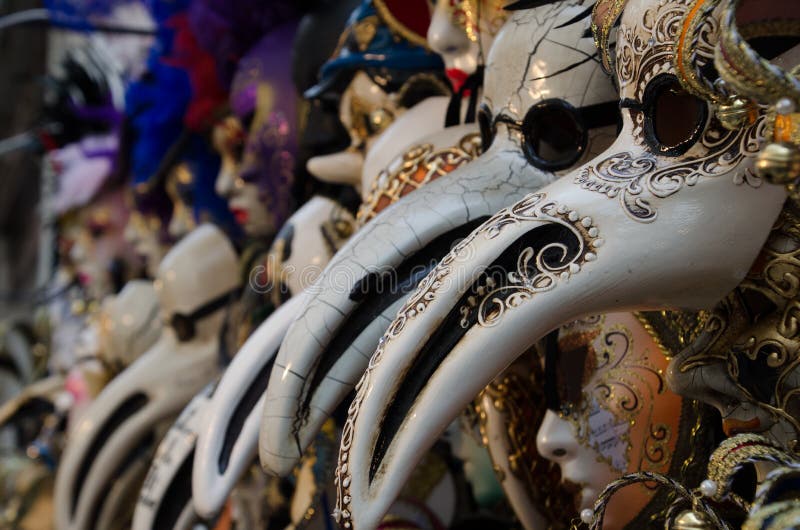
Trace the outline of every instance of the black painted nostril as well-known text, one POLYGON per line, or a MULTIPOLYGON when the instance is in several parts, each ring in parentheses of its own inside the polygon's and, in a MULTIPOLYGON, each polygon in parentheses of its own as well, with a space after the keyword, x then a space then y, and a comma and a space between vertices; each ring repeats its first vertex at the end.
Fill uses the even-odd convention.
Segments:
POLYGON ((552 452, 553 456, 558 457, 562 457, 566 455, 566 450, 560 448, 558 449, 554 449, 552 452))

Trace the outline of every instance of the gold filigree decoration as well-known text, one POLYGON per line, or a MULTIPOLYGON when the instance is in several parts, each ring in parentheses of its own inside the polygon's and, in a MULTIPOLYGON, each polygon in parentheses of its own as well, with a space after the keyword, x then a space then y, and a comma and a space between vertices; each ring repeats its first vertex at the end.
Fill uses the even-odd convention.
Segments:
POLYGON ((785 421, 800 437, 800 422, 793 411, 797 410, 800 391, 793 379, 800 368, 800 239, 798 235, 798 216, 787 203, 769 238, 745 279, 711 311, 702 334, 675 359, 676 367, 674 371, 677 384, 696 394, 703 394, 703 389, 691 374, 695 370, 714 365, 720 365, 741 399, 763 410, 776 421, 785 421))
POLYGON ((372 184, 371 190, 359 210, 357 217, 359 224, 363 226, 381 211, 404 196, 470 162, 480 155, 480 134, 470 133, 459 140, 457 145, 435 150, 432 144, 424 144, 413 146, 382 170, 372 184))

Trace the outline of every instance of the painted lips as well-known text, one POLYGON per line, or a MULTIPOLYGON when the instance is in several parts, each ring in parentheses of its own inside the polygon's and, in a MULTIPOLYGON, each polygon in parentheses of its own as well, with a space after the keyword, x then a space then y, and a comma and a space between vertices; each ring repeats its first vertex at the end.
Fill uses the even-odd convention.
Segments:
POLYGON ((469 77, 469 74, 468 74, 462 70, 455 68, 450 68, 445 71, 447 77, 451 83, 455 92, 458 92, 469 77))
POLYGON ((243 209, 239 208, 232 208, 231 211, 234 217, 236 222, 240 225, 244 225, 249 220, 249 215, 247 211, 243 209))

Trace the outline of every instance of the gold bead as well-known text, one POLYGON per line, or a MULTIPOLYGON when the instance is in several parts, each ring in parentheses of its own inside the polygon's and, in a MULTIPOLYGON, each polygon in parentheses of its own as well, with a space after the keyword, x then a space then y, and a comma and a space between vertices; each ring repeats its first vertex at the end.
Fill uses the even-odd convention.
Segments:
POLYGON ((755 166, 756 174, 761 177, 774 184, 778 184, 783 185, 791 183, 800 176, 800 150, 795 146, 790 143, 769 143, 758 156, 755 166))
POLYGON ((713 526, 705 514, 691 510, 686 510, 677 516, 674 520, 669 530, 703 530, 712 529, 713 526))
POLYGON ((750 100, 739 97, 733 97, 727 102, 719 106, 716 113, 718 119, 725 128, 731 130, 736 130, 751 122, 753 114, 755 109, 750 100))

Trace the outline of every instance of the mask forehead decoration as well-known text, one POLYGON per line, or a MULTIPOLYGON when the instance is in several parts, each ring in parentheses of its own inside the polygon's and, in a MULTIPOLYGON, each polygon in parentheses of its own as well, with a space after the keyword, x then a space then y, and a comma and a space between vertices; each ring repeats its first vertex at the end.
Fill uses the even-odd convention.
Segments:
POLYGON ((509 15, 504 9, 506 3, 502 0, 443 0, 444 6, 450 17, 452 23, 464 29, 469 40, 476 42, 481 34, 485 32, 495 36, 509 15))

